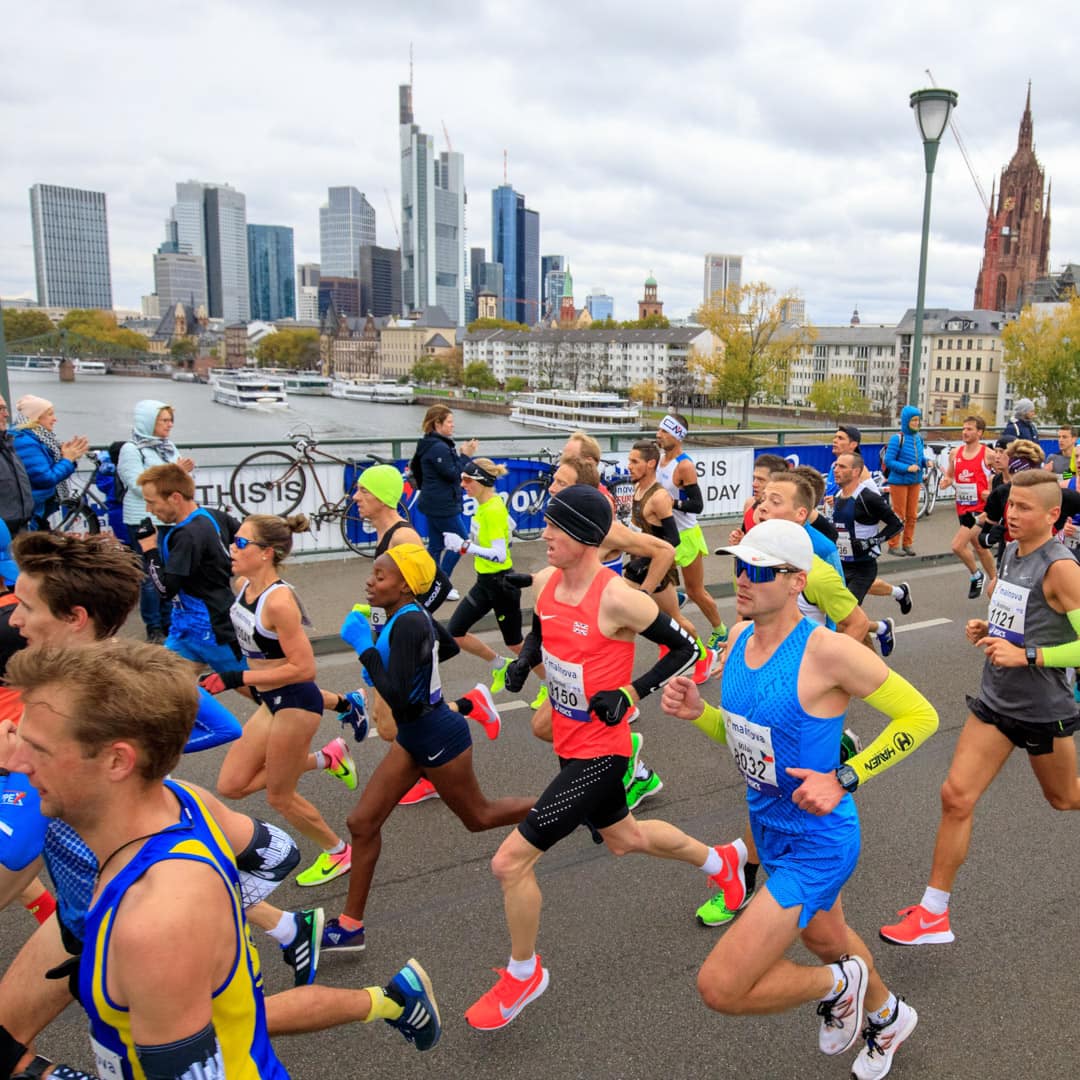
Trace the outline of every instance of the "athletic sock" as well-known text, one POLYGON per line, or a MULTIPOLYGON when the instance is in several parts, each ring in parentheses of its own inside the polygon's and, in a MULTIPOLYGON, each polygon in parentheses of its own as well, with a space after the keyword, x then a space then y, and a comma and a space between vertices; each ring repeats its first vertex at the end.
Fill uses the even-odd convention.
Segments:
POLYGON ((522 961, 515 960, 511 958, 508 963, 507 968, 508 973, 514 978, 520 981, 526 980, 534 973, 536 965, 536 957, 535 952, 528 960, 522 961))
POLYGON ((834 984, 828 993, 822 996, 819 1000, 824 1001, 832 1001, 841 996, 841 995, 847 987, 847 978, 839 962, 827 965, 834 978, 834 984))
POLYGON ((904 590, 896 586, 891 587, 892 594, 892 598, 898 601, 904 598, 904 590))
POLYGON ((756 879, 760 864, 755 862, 747 861, 744 867, 744 874, 747 893, 751 892, 756 886, 756 879))
POLYGON ((489 663, 490 670, 494 672, 501 668, 505 664, 509 663, 509 658, 498 655, 497 654, 489 663))
POLYGON ((469 716, 473 709, 473 704, 471 700, 465 697, 457 698, 454 703, 460 715, 469 716))
POLYGON ((358 920, 341 913, 338 917, 338 924, 344 929, 350 931, 356 931, 363 927, 364 923, 362 919, 358 920))
MULTIPOLYGON (((708 876, 712 876, 718 873, 723 867, 723 858, 715 848, 710 848, 706 861, 701 867, 702 871, 708 876)), ((747 850, 743 839, 739 836, 731 845, 735 850, 740 861, 745 861, 747 854, 747 850)))
POLYGON ((890 992, 887 1000, 879 1009, 875 1010, 866 1009, 866 1012, 868 1020, 878 1027, 886 1026, 893 1018, 898 1005, 896 996, 890 992))
POLYGON ((315 766, 317 770, 325 770, 330 763, 325 753, 321 750, 315 752, 315 766))
POLYGON ((879 621, 871 624, 873 628, 873 633, 876 635, 880 635, 886 629, 887 625, 886 623, 879 621))
POLYGON ((385 988, 372 986, 365 988, 371 999, 371 1008, 367 1016, 362 1019, 366 1023, 377 1019, 396 1020, 403 1014, 404 1004, 395 1000, 390 996, 392 991, 399 997, 401 993, 389 986, 385 988))
POLYGON ((932 914, 941 915, 947 913, 950 897, 950 892, 927 886, 920 905, 932 914))
POLYGON ((291 912, 283 912, 276 926, 265 932, 283 947, 288 947, 296 938, 296 922, 291 912))
POLYGON ((633 779, 636 780, 648 779, 651 771, 643 762, 639 760, 633 779))
POLYGON ((334 710, 335 711, 340 714, 348 711, 351 703, 346 699, 344 695, 338 694, 338 702, 334 710))
POLYGON ((326 849, 324 849, 326 854, 331 855, 338 855, 345 851, 347 846, 344 840, 339 839, 333 847, 326 849))
POLYGON ((56 910, 56 902, 49 890, 44 890, 39 896, 23 906, 34 916, 39 925, 46 922, 56 910))

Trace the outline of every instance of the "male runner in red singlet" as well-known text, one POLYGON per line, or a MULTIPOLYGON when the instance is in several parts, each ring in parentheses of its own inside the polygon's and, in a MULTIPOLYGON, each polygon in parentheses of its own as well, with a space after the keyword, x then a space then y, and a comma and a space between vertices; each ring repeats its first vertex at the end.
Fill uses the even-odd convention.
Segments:
POLYGON ((984 509, 987 496, 990 490, 992 473, 987 457, 987 447, 980 441, 985 430, 985 422, 982 417, 970 416, 963 421, 962 434, 963 445, 950 450, 948 466, 938 491, 955 487, 955 505, 960 525, 951 542, 951 550, 966 566, 970 575, 968 598, 975 599, 979 597, 987 580, 992 584, 996 574, 995 563, 989 551, 978 544, 979 528, 976 524, 976 518, 984 509), (983 570, 978 569, 976 556, 982 564, 983 570))

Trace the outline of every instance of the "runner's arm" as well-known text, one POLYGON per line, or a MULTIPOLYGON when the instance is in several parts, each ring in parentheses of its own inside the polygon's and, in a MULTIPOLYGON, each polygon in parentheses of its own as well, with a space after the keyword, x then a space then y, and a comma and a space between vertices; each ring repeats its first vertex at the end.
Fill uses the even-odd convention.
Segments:
MULTIPOLYGON (((1038 647, 1036 655, 1036 666, 1052 668, 1080 667, 1080 566, 1071 560, 1059 560, 1050 565, 1044 577, 1043 585, 1047 601, 1056 609, 1064 609, 1075 635, 1074 640, 1053 645, 1038 647)), ((1021 666, 1019 658, 1025 666, 1027 662, 1025 651, 1015 647, 1019 657, 1016 666, 1021 666)), ((999 664, 1000 656, 993 661, 999 664)))
POLYGON ((873 515, 873 520, 884 526, 874 539, 879 542, 884 542, 903 531, 903 523, 893 510, 890 503, 883 498, 879 493, 867 490, 861 493, 863 504, 873 515))
POLYGON ((314 681, 316 674, 316 664, 311 642, 304 631, 299 604, 289 588, 276 588, 266 597, 264 605, 265 625, 276 633, 285 656, 285 662, 270 668, 249 668, 242 673, 242 685, 253 686, 260 690, 270 690, 296 683, 314 681))
POLYGON ((634 556, 643 556, 651 561, 645 578, 638 589, 650 596, 659 585, 674 562, 675 546, 670 542, 643 532, 637 532, 618 522, 613 522, 604 542, 604 547, 612 547, 634 556))
POLYGON ((702 513, 704 506, 703 497, 700 486, 696 481, 682 486, 680 490, 680 497, 672 503, 674 507, 678 511, 694 514, 702 513))

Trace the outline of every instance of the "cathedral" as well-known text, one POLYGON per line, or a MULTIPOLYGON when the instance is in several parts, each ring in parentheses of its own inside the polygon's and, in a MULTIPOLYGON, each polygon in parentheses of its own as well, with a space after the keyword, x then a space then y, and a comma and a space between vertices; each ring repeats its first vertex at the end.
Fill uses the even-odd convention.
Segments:
POLYGON ((974 309, 1017 312, 1022 304, 1025 290, 1048 273, 1050 236, 1050 191, 1044 190, 1045 174, 1034 153, 1031 108, 1031 89, 1029 83, 1026 102, 1020 125, 1017 148, 1007 167, 1002 171, 996 193, 992 192, 986 225, 984 255, 975 287, 974 309))

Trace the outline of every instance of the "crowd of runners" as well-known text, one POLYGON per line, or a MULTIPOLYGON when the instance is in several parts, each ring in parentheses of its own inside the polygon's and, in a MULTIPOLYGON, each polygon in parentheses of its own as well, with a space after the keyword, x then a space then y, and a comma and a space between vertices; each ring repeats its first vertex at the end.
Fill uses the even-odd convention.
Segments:
MULTIPOLYGON (((861 608, 866 595, 892 599, 905 616, 916 602, 909 583, 879 577, 882 549, 913 555, 912 499, 867 467, 857 426, 839 426, 827 475, 767 453, 755 458, 753 492, 726 544, 710 554, 697 518, 705 506, 682 415, 671 413, 627 454, 633 494, 630 526, 620 523, 600 478, 601 446, 586 432, 570 435, 553 478, 542 540, 548 565, 531 575, 514 567, 508 507, 495 488, 506 467, 454 446, 452 413, 440 406, 429 414, 417 456, 436 528, 427 543, 398 513, 402 474, 383 464, 362 471, 353 497, 378 537, 364 596, 348 598, 340 635, 361 662, 357 687, 321 685, 302 599, 280 574, 304 517, 233 516, 196 503, 192 461, 162 454, 131 475, 140 508, 129 550, 105 539, 0 530, 0 903, 22 902, 38 923, 0 980, 0 1077, 283 1078, 273 1038, 381 1018, 420 1051, 435 1047, 443 1029, 433 985, 420 961, 409 958, 381 984, 345 990, 317 982, 321 956, 365 949, 365 913, 389 816, 399 807, 439 797, 468 831, 507 830, 490 864, 504 901, 510 952, 494 983, 456 1007, 479 1033, 502 1029, 548 989, 552 978, 539 953, 541 894, 535 869, 545 853, 581 826, 615 855, 643 854, 687 864, 704 874, 699 923, 724 929, 698 971, 696 988, 707 1007, 725 1015, 776 1013, 814 1004, 823 1054, 857 1052, 849 1067, 858 1080, 885 1076, 919 1020, 916 1008, 884 983, 866 943, 846 921, 841 896, 861 851, 857 790, 912 755, 938 728, 934 705, 886 663, 896 644, 894 617, 870 620, 861 608), (747 789, 745 834, 722 843, 633 812, 666 784, 646 762, 636 720, 650 695, 656 707, 728 748, 747 789), (543 791, 485 792, 473 767, 473 731, 501 735, 500 702, 528 687, 533 735, 554 748, 553 778, 543 791), (75 999, 89 1017, 93 1071, 48 1060, 49 1024, 75 999), (312 889, 348 876, 343 910, 280 910, 268 901, 283 880, 312 889), (358 794, 346 821, 330 820, 296 788, 310 770, 358 794), (291 970, 293 988, 265 996, 252 925, 264 931, 291 970), (225 746, 214 793, 184 781, 184 754, 225 746), (168 612, 141 643, 119 634, 135 608, 168 612), (858 736, 845 723, 852 697, 883 715, 879 731, 858 736), (454 686, 460 651, 489 664, 486 682, 454 686), (362 784, 353 755, 371 734, 388 744, 362 784), (735 600, 726 624, 708 585, 731 583, 735 600), (243 814, 243 799, 262 790, 274 822, 243 814), (502 641, 497 652, 474 629, 492 612, 502 641), (242 725, 223 703, 233 691, 255 708, 242 725), (338 717, 344 734, 318 746, 323 713, 338 717), (798 938, 814 962, 795 962, 786 954, 798 938)), ((1080 809, 1074 669, 1080 666, 1080 509, 1074 429, 1064 427, 1049 461, 1036 441, 1010 434, 987 446, 983 421, 970 417, 945 472, 959 518, 951 549, 968 571, 967 599, 989 596, 988 617, 967 620, 965 638, 986 657, 941 795, 941 822, 923 897, 878 931, 881 940, 904 947, 953 942, 949 898, 970 842, 974 808, 1015 747, 1025 750, 1044 796, 1054 809, 1080 809)), ((893 479, 920 475, 917 410, 882 459, 893 479)))

